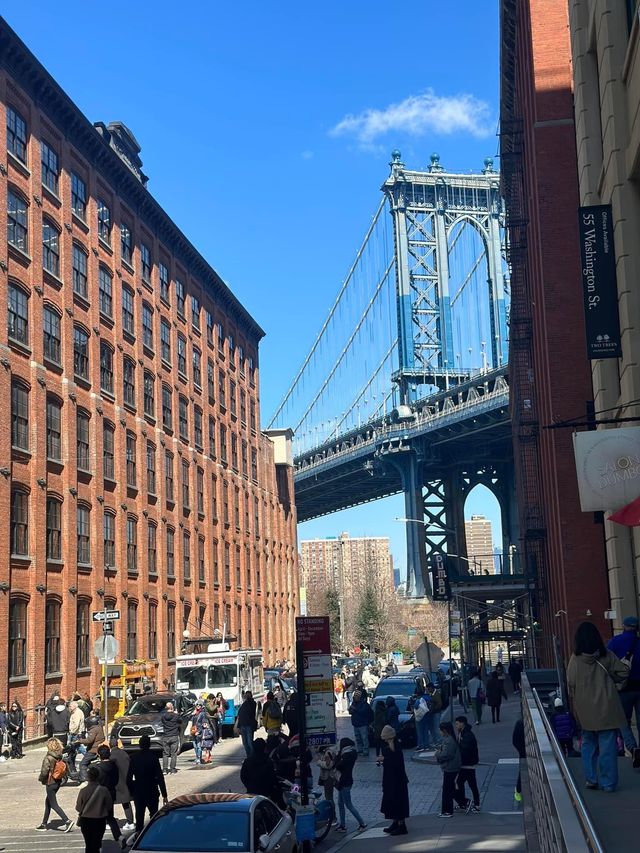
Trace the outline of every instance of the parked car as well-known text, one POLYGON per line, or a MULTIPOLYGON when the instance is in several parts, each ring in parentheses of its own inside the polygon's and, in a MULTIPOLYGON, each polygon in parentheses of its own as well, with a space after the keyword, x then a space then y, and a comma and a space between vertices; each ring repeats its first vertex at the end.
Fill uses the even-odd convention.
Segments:
POLYGON ((155 693, 141 696, 133 701, 124 716, 116 719, 113 724, 112 735, 117 736, 122 742, 123 748, 127 751, 135 751, 139 749, 140 738, 144 735, 148 735, 151 739, 151 748, 155 750, 161 750, 161 738, 163 731, 161 716, 168 702, 172 702, 176 711, 180 714, 182 721, 180 733, 180 751, 192 744, 190 732, 194 701, 191 695, 176 693, 155 693))
MULTIPOLYGON (((409 708, 409 704, 411 695, 401 694, 397 695, 384 693, 379 695, 374 696, 371 702, 373 709, 378 701, 386 702, 387 695, 392 695, 399 710, 399 719, 400 727, 398 733, 398 741, 403 749, 414 748, 417 744, 417 735, 413 713, 409 708)), ((370 743, 374 743, 373 726, 370 726, 369 735, 370 743)), ((384 681, 396 680, 391 678, 384 681)))
POLYGON ((297 843, 293 821, 289 814, 282 812, 266 797, 227 793, 210 793, 179 796, 172 800, 157 812, 136 840, 131 850, 149 853, 223 853, 228 850, 237 853, 258 853, 277 850, 281 853, 297 853, 297 843))
POLYGON ((389 676, 381 679, 374 691, 374 697, 391 695, 396 696, 410 696, 414 694, 416 687, 416 683, 419 679, 425 684, 429 681, 435 684, 439 684, 441 680, 441 676, 438 672, 433 672, 429 674, 423 670, 418 672, 389 676))

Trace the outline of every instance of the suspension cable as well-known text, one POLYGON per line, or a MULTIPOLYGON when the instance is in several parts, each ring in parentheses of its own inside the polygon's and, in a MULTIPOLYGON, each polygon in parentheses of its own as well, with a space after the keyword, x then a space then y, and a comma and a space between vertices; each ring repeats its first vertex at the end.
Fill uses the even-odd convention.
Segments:
POLYGON ((383 196, 377 209, 372 222, 358 251, 353 263, 324 323, 316 337, 313 345, 291 383, 283 399, 271 419, 267 428, 271 428, 288 401, 302 375, 312 358, 326 330, 329 325, 348 286, 371 236, 386 202, 386 198, 383 196))

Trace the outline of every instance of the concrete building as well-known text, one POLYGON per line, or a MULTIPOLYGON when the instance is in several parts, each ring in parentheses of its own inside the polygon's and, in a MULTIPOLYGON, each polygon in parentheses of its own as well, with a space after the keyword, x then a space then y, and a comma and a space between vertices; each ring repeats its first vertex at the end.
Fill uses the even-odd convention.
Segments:
POLYGON ((91 125, 5 22, 0 18, 0 306, 8 319, 0 328, 0 405, 11 414, 11 428, 0 433, 0 695, 32 709, 58 688, 66 696, 74 689, 95 693, 100 676, 91 649, 100 629, 90 615, 105 606, 121 611, 114 628, 123 658, 157 661, 159 684, 170 679, 183 630, 208 635, 226 626, 241 645, 263 647, 267 662, 293 655, 293 620, 299 587, 289 435, 260 433, 258 346, 263 331, 148 191, 137 142, 130 130, 120 123, 91 125))
MULTIPOLYGON (((580 205, 610 205, 615 249, 619 323, 621 338, 621 357, 590 361, 595 412, 608 411, 608 417, 640 417, 640 291, 637 284, 640 279, 640 197, 637 190, 640 176, 640 21, 637 0, 568 0, 574 90, 579 200, 580 205)), ((605 521, 606 546, 611 606, 616 613, 614 625, 618 630, 625 615, 639 614, 640 535, 637 528, 628 528, 605 521)))
POLYGON ((472 515, 470 519, 465 519, 465 532, 469 569, 478 574, 489 573, 493 575, 495 568, 492 527, 492 522, 483 515, 472 515))
POLYGON ((383 596, 394 591, 393 564, 389 548, 390 542, 389 537, 350 537, 346 531, 338 537, 329 537, 321 539, 305 540, 300 541, 300 566, 301 582, 306 591, 309 613, 316 613, 322 607, 324 593, 328 587, 336 587, 344 609, 346 635, 348 635, 356 614, 361 595, 365 588, 370 587, 383 596))
POLYGON ((592 394, 586 348, 578 232, 576 154, 567 0, 501 0, 501 79, 500 134, 501 178, 506 207, 511 273, 510 348, 510 397, 520 530, 519 565, 537 583, 533 598, 533 619, 540 623, 539 658, 546 665, 553 665, 552 636, 560 636, 564 652, 569 653, 575 628, 590 610, 599 628, 610 633, 610 625, 602 617, 609 604, 602 527, 580 509, 570 429, 548 429, 554 422, 584 418, 592 394))

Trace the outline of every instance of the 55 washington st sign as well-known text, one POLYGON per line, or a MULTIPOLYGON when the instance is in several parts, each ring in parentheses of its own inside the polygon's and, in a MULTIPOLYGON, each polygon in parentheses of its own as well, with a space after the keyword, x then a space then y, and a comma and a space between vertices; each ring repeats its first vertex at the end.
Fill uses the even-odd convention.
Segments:
POLYGON ((579 207, 579 225, 587 352, 590 359, 616 358, 621 356, 615 257, 613 237, 611 205, 579 207))

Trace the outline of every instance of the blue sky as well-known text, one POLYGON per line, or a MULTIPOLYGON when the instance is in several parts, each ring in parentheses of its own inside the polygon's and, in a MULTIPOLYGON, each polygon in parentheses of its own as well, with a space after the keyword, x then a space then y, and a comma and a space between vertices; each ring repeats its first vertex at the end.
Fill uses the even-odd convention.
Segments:
MULTIPOLYGON (((292 2, 190 3, 187 14, 165 0, 133 4, 117 0, 104 4, 70 1, 57 5, 31 0, 4 13, 10 24, 91 121, 124 120, 139 141, 150 190, 268 332, 260 352, 263 425, 283 394, 296 366, 302 361, 346 273, 378 203, 380 185, 387 176, 390 150, 398 146, 408 167, 424 167, 435 149, 448 170, 480 170, 485 155, 495 155, 498 106, 498 0, 478 4, 374 0, 306 5, 292 2)), ((301 525, 300 536, 332 535, 346 529, 356 536, 370 531, 391 536, 395 561, 404 566, 403 528, 392 520, 403 513, 401 498, 301 525)), ((492 506, 479 499, 468 501, 468 510, 495 516, 492 506)))

